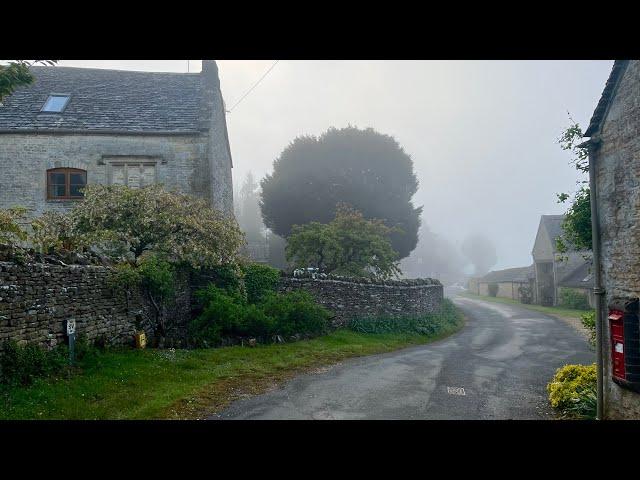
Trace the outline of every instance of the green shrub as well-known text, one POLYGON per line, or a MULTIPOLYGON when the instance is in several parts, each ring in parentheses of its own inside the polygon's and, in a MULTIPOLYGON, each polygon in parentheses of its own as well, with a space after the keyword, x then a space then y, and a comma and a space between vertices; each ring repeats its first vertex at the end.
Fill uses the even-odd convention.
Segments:
POLYGON ((297 334, 321 334, 327 330, 329 312, 314 302, 312 297, 305 292, 296 292, 284 294, 268 293, 262 296, 262 302, 251 304, 237 291, 230 292, 211 284, 196 294, 202 300, 204 307, 203 312, 189 324, 189 333, 193 343, 208 346, 219 344, 224 336, 239 337, 255 337, 265 342, 271 337, 278 335, 285 337, 297 334))
POLYGON ((174 297, 175 293, 175 267, 167 261, 154 254, 146 254, 140 257, 139 264, 137 270, 140 276, 142 283, 153 296, 164 302, 168 301, 174 297))
POLYGON ((209 286, 196 292, 196 296, 201 300, 204 307, 202 313, 189 323, 189 335, 198 344, 202 343, 205 346, 212 346, 219 343, 223 334, 231 334, 240 324, 243 319, 245 307, 244 298, 237 292, 230 292, 216 286, 212 282, 209 286))
POLYGON ((271 316, 275 321, 274 334, 285 336, 289 336, 299 334, 307 334, 318 335, 326 332, 329 323, 330 313, 323 307, 317 304, 313 298, 308 292, 298 291, 284 294, 271 294, 266 296, 261 306, 267 315, 271 316))
POLYGON ((519 286, 518 290, 519 298, 520 302, 524 304, 532 304, 533 300, 533 295, 532 288, 528 285, 524 285, 524 284, 519 286))
POLYGON ((596 364, 590 365, 567 365, 557 370, 551 382, 547 385, 547 389, 551 406, 559 411, 563 416, 571 418, 595 418, 597 401, 596 396, 596 364))
POLYGON ((588 301, 586 294, 579 292, 574 289, 568 288, 559 288, 559 305, 566 308, 581 310, 588 310, 591 308, 588 301))
POLYGON ((590 336, 589 341, 592 346, 595 346, 596 338, 595 310, 581 315, 581 321, 583 325, 589 332, 590 336))
POLYGON ((488 292, 489 296, 494 297, 496 297, 498 292, 498 289, 499 287, 497 283, 492 283, 488 284, 488 292))
POLYGON ((376 317, 356 318, 352 319, 347 323, 347 327, 354 331, 361 333, 372 333, 376 334, 385 333, 416 333, 426 335, 438 335, 452 330, 458 327, 462 323, 463 318, 461 313, 450 300, 444 299, 438 312, 417 317, 408 316, 395 318, 385 317, 376 317))
POLYGON ((248 303, 257 303, 267 294, 276 291, 277 284, 281 273, 276 269, 267 265, 259 264, 253 264, 243 265, 242 270, 244 277, 244 282, 248 303))
POLYGON ((16 342, 12 340, 5 343, 2 353, 0 353, 0 383, 14 385, 28 385, 32 383, 34 379, 48 376, 56 374, 62 371, 68 364, 68 351, 64 345, 50 351, 46 351, 38 346, 33 344, 20 345, 16 342))

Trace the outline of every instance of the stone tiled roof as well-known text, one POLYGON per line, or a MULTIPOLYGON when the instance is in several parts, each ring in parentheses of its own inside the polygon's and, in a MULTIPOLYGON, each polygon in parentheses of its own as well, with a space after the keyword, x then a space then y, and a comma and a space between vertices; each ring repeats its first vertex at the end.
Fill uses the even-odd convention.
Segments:
POLYGON ((575 288, 589 288, 594 286, 594 278, 591 270, 592 266, 591 262, 586 261, 562 278, 557 284, 560 286, 575 288))
POLYGON ((616 85, 628 62, 628 60, 615 60, 611 73, 605 85, 603 92, 590 121, 590 123, 587 129, 584 133, 584 137, 590 137, 599 130, 602 121, 606 113, 608 105, 614 94, 616 85))
POLYGON ((562 235, 562 223, 564 219, 564 215, 542 215, 541 220, 547 231, 554 246, 555 251, 555 242, 556 238, 562 235))
POLYGON ((41 130, 45 131, 60 130, 149 132, 166 132, 185 133, 199 131, 201 84, 201 74, 142 72, 63 67, 51 67, 35 66, 30 68, 36 81, 28 86, 19 88, 11 95, 5 98, 0 109, 0 130, 24 131, 41 130), (48 96, 52 94, 70 94, 70 99, 63 113, 39 113, 48 96))
POLYGON ((490 282, 528 282, 528 280, 533 274, 533 265, 526 267, 520 267, 494 271, 490 272, 480 279, 478 280, 483 283, 490 282))

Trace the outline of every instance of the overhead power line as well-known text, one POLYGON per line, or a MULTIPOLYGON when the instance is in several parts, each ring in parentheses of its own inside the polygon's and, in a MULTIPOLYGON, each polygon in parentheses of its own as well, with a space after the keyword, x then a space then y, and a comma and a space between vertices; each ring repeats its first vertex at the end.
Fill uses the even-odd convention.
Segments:
POLYGON ((276 60, 270 67, 256 82, 229 110, 227 110, 227 113, 230 113, 253 91, 270 72, 276 65, 279 61, 280 60, 276 60))

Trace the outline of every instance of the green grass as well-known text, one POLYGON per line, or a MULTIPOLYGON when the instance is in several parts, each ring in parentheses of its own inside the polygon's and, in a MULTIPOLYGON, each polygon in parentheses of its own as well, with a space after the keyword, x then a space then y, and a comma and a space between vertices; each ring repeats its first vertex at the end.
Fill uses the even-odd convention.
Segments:
POLYGON ((5 387, 0 390, 0 419, 128 419, 201 418, 205 415, 217 412, 242 395, 260 393, 298 374, 351 357, 381 353, 409 346, 427 343, 443 337, 460 328, 464 322, 459 318, 456 325, 437 335, 402 334, 364 334, 342 329, 322 337, 293 343, 247 347, 237 346, 214 349, 182 350, 127 350, 106 352, 87 358, 81 366, 81 371, 66 378, 36 380, 30 387, 5 387))
POLYGON ((498 303, 510 304, 519 306, 523 308, 561 317, 566 317, 579 319, 584 314, 592 310, 581 310, 550 306, 544 306, 532 304, 523 304, 516 300, 506 298, 485 296, 476 295, 468 292, 465 292, 460 295, 498 303))

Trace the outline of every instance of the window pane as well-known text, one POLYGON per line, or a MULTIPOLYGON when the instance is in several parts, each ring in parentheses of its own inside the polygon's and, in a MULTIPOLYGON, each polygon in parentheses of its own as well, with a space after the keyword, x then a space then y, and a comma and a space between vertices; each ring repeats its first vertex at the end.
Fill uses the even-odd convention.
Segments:
POLYGON ((84 194, 81 190, 85 188, 85 184, 77 185, 72 185, 74 184, 70 185, 70 196, 75 197, 82 197, 85 195, 84 194))
POLYGON ((63 185, 64 187, 65 181, 65 174, 63 173, 50 173, 49 176, 49 183, 52 184, 56 184, 63 185))
POLYGON ((49 96, 43 107, 42 111, 47 112, 61 112, 63 109, 69 97, 67 96, 49 96))
POLYGON ((73 185, 84 185, 86 182, 84 173, 70 173, 70 184, 73 185))
POLYGON ((53 198, 60 197, 64 197, 65 195, 65 184, 59 185, 50 184, 49 187, 49 197, 53 198))

